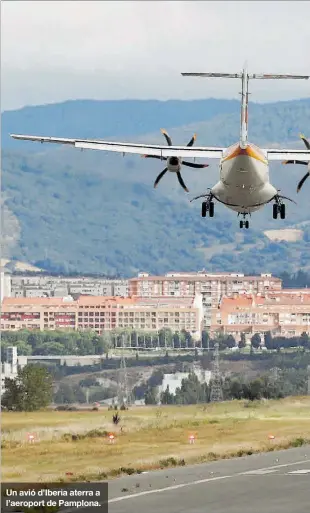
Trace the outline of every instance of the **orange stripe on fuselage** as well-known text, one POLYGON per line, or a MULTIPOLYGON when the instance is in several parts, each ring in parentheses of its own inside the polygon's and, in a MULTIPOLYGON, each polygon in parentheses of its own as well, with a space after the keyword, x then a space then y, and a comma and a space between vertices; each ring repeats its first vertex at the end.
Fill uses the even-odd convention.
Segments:
POLYGON ((232 150, 232 152, 222 159, 224 161, 232 159, 243 155, 254 158, 255 159, 265 164, 267 164, 267 160, 261 155, 252 147, 251 146, 247 146, 247 148, 243 149, 238 146, 236 149, 232 150))

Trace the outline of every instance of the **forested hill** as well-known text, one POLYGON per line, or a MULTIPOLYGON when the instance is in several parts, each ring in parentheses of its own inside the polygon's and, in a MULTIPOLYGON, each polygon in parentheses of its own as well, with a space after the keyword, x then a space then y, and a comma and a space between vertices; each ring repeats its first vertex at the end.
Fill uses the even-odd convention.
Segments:
POLYGON ((209 120, 219 115, 239 112, 239 102, 235 100, 225 100, 209 99, 204 100, 183 101, 175 100, 162 101, 152 100, 125 100, 115 101, 71 100, 57 104, 52 104, 29 107, 13 111, 6 111, 2 113, 2 147, 16 149, 17 147, 29 149, 29 144, 21 141, 17 143, 12 141, 8 133, 21 133, 51 135, 62 137, 92 138, 131 137, 147 134, 153 131, 158 131, 163 127, 168 128, 209 120))
MULTIPOLYGON (((186 144, 195 131, 198 136, 196 145, 228 145, 234 143, 239 134, 239 101, 210 99, 190 101, 70 101, 60 104, 32 107, 2 113, 2 180, 6 213, 4 254, 52 270, 94 272, 131 276, 141 269, 159 274, 174 269, 189 271, 205 267, 215 271, 292 271, 309 267, 310 218, 307 183, 301 193, 296 197, 296 185, 305 170, 299 166, 284 166, 272 163, 271 180, 282 192, 297 201, 298 205, 287 204, 287 221, 273 220, 271 205, 251 217, 251 230, 239 230, 236 215, 217 203, 214 219, 202 219, 200 215, 200 202, 189 203, 189 199, 203 192, 218 180, 217 164, 209 160, 210 167, 204 170, 182 170, 183 177, 190 190, 190 195, 185 194, 172 174, 165 176, 157 190, 152 189, 154 180, 164 166, 158 161, 146 161, 138 156, 123 156, 101 152, 80 152, 66 147, 17 141, 10 138, 8 133, 23 133, 69 137, 89 137, 154 143, 165 142, 159 131, 162 127, 168 129, 174 144, 186 144), (301 231, 300 241, 292 242, 271 242, 263 233, 265 229, 281 229, 290 226, 301 231)), ((250 106, 249 119, 249 139, 259 145, 275 145, 303 147, 297 137, 300 131, 310 136, 310 99, 250 106)))

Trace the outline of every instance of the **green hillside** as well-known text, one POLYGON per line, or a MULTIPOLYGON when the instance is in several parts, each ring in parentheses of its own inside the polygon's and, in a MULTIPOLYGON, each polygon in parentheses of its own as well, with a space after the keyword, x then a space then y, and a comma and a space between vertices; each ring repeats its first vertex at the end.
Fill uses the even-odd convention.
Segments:
MULTIPOLYGON (((271 165, 271 181, 285 194, 298 201, 298 205, 287 203, 287 220, 273 220, 271 204, 252 216, 250 231, 239 231, 236 214, 216 203, 214 219, 202 219, 200 215, 200 202, 189 203, 189 199, 211 187, 218 179, 217 164, 209 161, 210 167, 204 170, 183 169, 182 175, 190 190, 189 196, 181 189, 174 175, 165 176, 157 190, 153 190, 154 179, 164 166, 160 161, 146 161, 138 156, 126 156, 97 152, 82 152, 64 147, 52 147, 35 143, 21 144, 3 136, 2 169, 2 183, 7 214, 5 246, 5 255, 53 271, 97 272, 130 276, 143 269, 156 274, 174 270, 187 271, 205 268, 216 271, 270 272, 294 271, 299 268, 309 268, 308 260, 310 235, 308 185, 296 196, 296 183, 305 170, 299 166, 271 165), (296 242, 270 242, 262 232, 266 230, 293 227, 302 222, 303 238, 296 242)), ((250 110, 250 140, 258 144, 302 147, 298 139, 298 131, 310 132, 310 99, 265 105, 253 104, 250 110)), ((226 114, 222 111, 229 104, 223 100, 223 107, 218 102, 216 109, 202 121, 194 107, 192 118, 189 102, 184 102, 188 124, 169 129, 174 144, 186 144, 194 131, 198 134, 197 145, 230 145, 239 137, 239 113, 232 102, 226 114)), ((72 133, 77 114, 74 109, 75 102, 70 102, 70 112, 65 120, 68 128, 65 135, 60 116, 53 117, 53 109, 60 111, 59 105, 27 108, 26 117, 24 110, 2 113, 2 134, 27 132, 36 134, 99 137, 89 125, 82 135, 80 129, 83 121, 80 117, 76 132, 72 133), (39 128, 27 130, 26 118, 35 119, 35 109, 40 109, 40 120, 44 119, 44 133, 39 128), (53 130, 47 131, 49 115, 53 121, 53 130)), ((130 107, 136 112, 133 100, 123 111, 126 118, 126 140, 155 143, 164 141, 157 126, 173 126, 173 110, 170 105, 169 119, 161 121, 157 115, 146 123, 149 133, 141 132, 135 117, 130 138, 130 107)), ((113 115, 113 102, 109 104, 109 117, 104 123, 107 127, 110 119, 117 115, 119 136, 124 128, 119 102, 115 102, 113 115)), ((111 138, 114 134, 106 130, 104 137, 111 138)), ((81 104, 77 101, 77 113, 81 104)), ((89 114, 84 117, 90 123, 89 114)), ((160 105, 168 102, 156 102, 160 105)))

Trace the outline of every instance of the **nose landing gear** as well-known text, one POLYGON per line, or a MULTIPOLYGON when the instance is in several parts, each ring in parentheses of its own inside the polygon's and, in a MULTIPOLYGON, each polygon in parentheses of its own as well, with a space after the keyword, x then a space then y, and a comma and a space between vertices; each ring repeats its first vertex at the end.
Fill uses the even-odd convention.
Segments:
POLYGON ((249 222, 250 221, 246 220, 246 216, 249 214, 246 213, 238 213, 238 216, 241 215, 243 216, 243 220, 240 220, 239 226, 240 224, 240 229, 244 228, 247 229, 249 228, 249 222))
POLYGON ((278 197, 275 198, 275 203, 273 206, 273 219, 277 219, 278 217, 278 213, 280 213, 280 218, 285 220, 286 214, 285 204, 281 201, 282 200, 278 197))

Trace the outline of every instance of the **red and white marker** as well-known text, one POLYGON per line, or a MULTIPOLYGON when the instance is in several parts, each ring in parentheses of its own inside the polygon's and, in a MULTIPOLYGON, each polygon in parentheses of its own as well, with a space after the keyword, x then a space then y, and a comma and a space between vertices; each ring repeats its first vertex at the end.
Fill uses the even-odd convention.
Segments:
POLYGON ((110 434, 109 437, 109 441, 110 443, 114 443, 115 441, 115 436, 112 434, 110 434))
POLYGON ((190 435, 189 438, 189 443, 192 444, 195 442, 195 436, 194 435, 190 435))
POLYGON ((273 435, 268 435, 269 440, 271 440, 275 439, 275 436, 273 435))
POLYGON ((27 437, 29 442, 32 443, 35 441, 35 435, 31 433, 28 433, 27 437))

